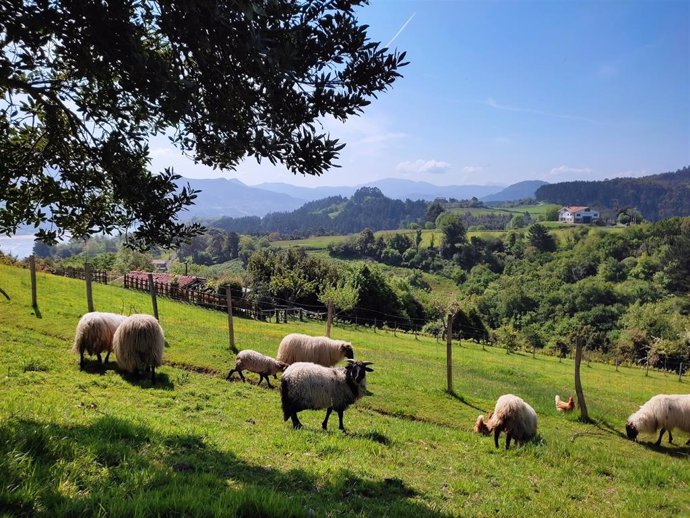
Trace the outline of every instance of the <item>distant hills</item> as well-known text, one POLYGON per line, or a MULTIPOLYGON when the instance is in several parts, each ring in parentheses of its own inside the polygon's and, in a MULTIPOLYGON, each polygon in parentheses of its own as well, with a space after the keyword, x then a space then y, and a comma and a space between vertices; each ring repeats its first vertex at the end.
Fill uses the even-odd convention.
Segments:
POLYGON ((486 201, 489 196, 492 201, 507 201, 532 197, 537 188, 546 182, 534 181, 521 182, 507 187, 486 185, 462 185, 438 186, 430 183, 390 178, 356 186, 320 187, 313 188, 296 186, 284 183, 265 183, 254 186, 249 186, 236 179, 219 178, 215 179, 192 179, 182 178, 180 184, 187 182, 195 189, 200 190, 196 204, 180 215, 184 219, 210 219, 224 216, 236 218, 248 216, 257 216, 262 217, 271 212, 290 212, 309 202, 337 196, 350 197, 360 188, 367 187, 379 189, 383 195, 391 199, 416 201, 420 200, 431 201, 437 198, 456 199, 460 200, 474 197, 486 201))
POLYGON ((524 181, 513 184, 498 192, 481 198, 481 201, 486 202, 500 202, 520 200, 535 197, 535 193, 540 186, 544 185, 548 185, 548 182, 537 180, 532 180, 528 181, 524 181))
POLYGON ((676 171, 636 178, 618 178, 600 181, 576 181, 545 185, 538 188, 536 192, 536 200, 566 205, 589 205, 617 210, 634 208, 640 211, 645 219, 654 221, 677 216, 690 216, 690 166, 676 171))

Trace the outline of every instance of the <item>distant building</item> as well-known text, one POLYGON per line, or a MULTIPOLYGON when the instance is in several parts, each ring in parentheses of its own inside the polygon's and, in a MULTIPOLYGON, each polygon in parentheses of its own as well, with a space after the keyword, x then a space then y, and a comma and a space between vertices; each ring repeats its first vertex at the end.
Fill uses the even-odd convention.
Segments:
POLYGON ((600 219, 599 212, 594 210, 587 206, 567 206, 560 209, 558 215, 558 221, 575 224, 576 223, 589 224, 597 222, 600 219))
POLYGON ((151 261, 157 272, 167 272, 168 270, 168 265, 167 261, 163 260, 155 259, 151 261))

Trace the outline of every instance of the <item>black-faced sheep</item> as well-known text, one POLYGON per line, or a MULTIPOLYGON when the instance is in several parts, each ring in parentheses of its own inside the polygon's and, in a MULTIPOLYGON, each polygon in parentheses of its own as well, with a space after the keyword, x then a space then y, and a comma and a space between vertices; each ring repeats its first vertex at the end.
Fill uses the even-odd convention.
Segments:
POLYGON ((106 352, 105 363, 107 364, 109 356, 113 349, 113 338, 116 330, 126 317, 118 314, 101 312, 90 312, 82 316, 77 325, 72 352, 80 355, 80 368, 83 369, 85 365, 84 354, 86 352, 90 355, 96 354, 99 364, 103 363, 101 353, 106 352))
POLYGON ((165 342, 163 331, 157 320, 153 316, 142 314, 135 314, 126 318, 116 331, 113 340, 113 349, 116 355, 117 364, 122 369, 131 373, 146 372, 151 371, 152 383, 155 383, 155 368, 162 365, 165 342))
POLYGON ((493 431, 495 447, 499 447, 499 436, 502 431, 506 431, 506 449, 508 449, 513 438, 518 445, 530 440, 536 435, 537 427, 537 415, 533 408, 522 399, 512 394, 508 394, 500 397, 497 401, 493 412, 488 415, 488 419, 485 420, 483 414, 478 417, 473 430, 488 436, 493 431))
POLYGON ((312 336, 294 333, 286 336, 282 339, 278 349, 277 360, 290 364, 298 362, 312 362, 327 367, 331 367, 343 359, 354 359, 354 352, 352 346, 349 342, 338 340, 334 340, 324 336, 312 336))
MULTIPOLYGON (((655 445, 660 445, 664 432, 668 430, 669 444, 673 442, 672 431, 675 427, 686 432, 690 432, 690 394, 680 395, 661 395, 654 396, 629 417, 626 424, 627 437, 635 441, 639 433, 655 433, 657 429, 661 430, 655 445)), ((685 443, 690 445, 690 439, 685 443)))
POLYGON ((296 413, 306 409, 326 409, 326 415, 321 427, 326 430, 329 417, 334 409, 338 413, 339 421, 339 429, 344 431, 343 418, 343 412, 353 403, 366 393, 366 373, 374 370, 367 366, 373 362, 365 362, 349 359, 347 367, 339 368, 330 368, 312 363, 300 362, 294 363, 286 369, 281 379, 281 396, 284 421, 291 418, 294 429, 298 429, 302 427, 296 413))
POLYGON ((245 379, 242 371, 246 370, 260 375, 258 386, 264 378, 269 388, 273 388, 269 380, 269 375, 274 375, 278 372, 284 371, 289 366, 285 363, 277 360, 253 350, 242 350, 237 354, 235 367, 229 371, 226 379, 230 380, 233 373, 237 372, 244 383, 245 379))

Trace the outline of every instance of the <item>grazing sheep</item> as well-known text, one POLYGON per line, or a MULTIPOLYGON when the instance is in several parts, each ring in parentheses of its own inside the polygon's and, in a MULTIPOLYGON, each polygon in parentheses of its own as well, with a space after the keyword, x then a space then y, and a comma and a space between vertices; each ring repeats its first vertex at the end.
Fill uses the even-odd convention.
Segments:
POLYGON ((344 431, 343 418, 343 412, 353 403, 366 393, 366 372, 374 372, 369 366, 372 362, 348 360, 348 366, 341 368, 330 368, 312 363, 300 362, 294 363, 285 370, 281 379, 281 396, 284 421, 291 417, 294 430, 302 427, 296 413, 306 409, 326 409, 326 415, 321 427, 326 430, 329 417, 333 409, 338 413, 339 421, 339 429, 344 431))
MULTIPOLYGON (((638 433, 655 433, 657 429, 661 429, 658 439, 654 445, 660 445, 664 432, 668 430, 669 444, 672 444, 673 438, 671 433, 674 428, 678 428, 686 432, 690 432, 690 394, 676 395, 662 395, 654 396, 629 417, 626 424, 626 432, 629 439, 636 440, 638 433)), ((690 446, 690 439, 685 443, 690 446)))
POLYGON ((153 316, 142 314, 134 314, 126 318, 116 331, 113 340, 113 349, 116 355, 118 366, 129 373, 147 372, 150 370, 152 377, 152 383, 155 383, 155 368, 162 365, 165 342, 163 331, 157 320, 153 316))
POLYGON ((230 380, 233 373, 237 371, 244 383, 245 379, 242 372, 244 370, 256 373, 260 375, 258 386, 264 378, 269 388, 273 388, 269 380, 268 375, 276 375, 277 372, 284 371, 288 366, 286 363, 279 361, 255 351, 246 349, 238 353, 236 359, 235 367, 229 371, 226 379, 230 380))
POLYGON ((87 352, 90 356, 96 354, 99 364, 103 363, 101 356, 101 352, 106 352, 105 364, 108 363, 109 356, 113 349, 113 337, 118 326, 124 321, 126 317, 118 314, 101 312, 90 312, 82 316, 77 325, 72 352, 80 355, 80 370, 85 367, 84 352, 87 352))
POLYGON ((354 359, 354 354, 352 346, 349 342, 338 340, 334 340, 324 336, 318 336, 314 337, 302 334, 293 333, 286 336, 281 340, 276 358, 280 361, 290 364, 298 362, 312 362, 327 367, 331 367, 343 359, 354 359))
POLYGON ((493 412, 488 415, 488 419, 485 422, 483 414, 478 417, 473 430, 488 436, 493 430, 495 447, 499 447, 499 436, 502 431, 506 431, 506 449, 509 449, 510 443, 513 438, 517 444, 525 443, 530 440, 536 435, 537 427, 537 415, 533 408, 522 399, 512 394, 508 394, 500 397, 497 401, 493 412))

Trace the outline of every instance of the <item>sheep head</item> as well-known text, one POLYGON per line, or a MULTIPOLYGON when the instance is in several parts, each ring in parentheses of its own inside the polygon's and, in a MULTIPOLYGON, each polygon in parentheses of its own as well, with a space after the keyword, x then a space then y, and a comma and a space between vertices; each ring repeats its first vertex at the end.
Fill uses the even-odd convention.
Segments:
POLYGON ((366 372, 373 372, 373 369, 368 366, 373 363, 368 361, 356 361, 352 359, 348 359, 346 368, 347 375, 355 384, 365 389, 366 389, 366 372))
POLYGON ((281 361, 276 361, 278 367, 278 371, 280 372, 284 371, 288 366, 289 368, 289 364, 286 363, 281 361))
POLYGON ((351 343, 344 343, 340 345, 340 349, 345 358, 350 359, 354 359, 354 352, 351 343))
POLYGON ((484 420, 484 416, 480 415, 477 419, 473 428, 474 433, 481 433, 484 435, 489 435, 490 431, 484 420))
POLYGON ((626 431, 628 438, 634 441, 636 441, 639 432, 638 431, 634 424, 633 424, 629 422, 627 423, 626 424, 626 431))

